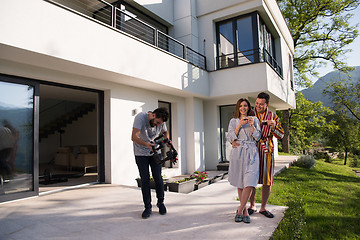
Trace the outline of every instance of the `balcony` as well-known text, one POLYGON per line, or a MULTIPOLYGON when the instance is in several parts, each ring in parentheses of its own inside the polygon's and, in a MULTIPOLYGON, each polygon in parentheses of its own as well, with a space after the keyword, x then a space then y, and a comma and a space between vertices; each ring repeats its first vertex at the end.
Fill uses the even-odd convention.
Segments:
POLYGON ((275 72, 282 78, 283 78, 282 68, 280 64, 278 64, 274 57, 265 49, 264 48, 262 52, 260 49, 253 49, 249 50, 243 51, 236 53, 238 54, 232 53, 228 54, 217 57, 218 67, 218 69, 222 69, 239 66, 248 64, 264 62, 268 63, 275 72), (263 53, 261 54, 258 53, 263 53))
POLYGON ((64 0, 60 1, 50 0, 46 0, 49 2, 55 3, 64 7, 69 10, 73 11, 85 17, 88 17, 108 26, 113 29, 127 34, 141 41, 145 42, 183 59, 195 66, 206 70, 206 57, 186 46, 182 43, 158 30, 154 27, 136 18, 129 13, 122 10, 102 0, 64 0))

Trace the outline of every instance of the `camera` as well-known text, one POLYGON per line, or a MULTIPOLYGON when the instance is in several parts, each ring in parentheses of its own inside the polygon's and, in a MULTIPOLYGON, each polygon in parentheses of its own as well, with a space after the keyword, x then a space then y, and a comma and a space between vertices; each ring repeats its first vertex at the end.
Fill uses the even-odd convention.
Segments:
POLYGON ((168 138, 164 138, 164 135, 162 134, 160 135, 154 139, 153 143, 156 145, 152 147, 151 155, 152 154, 155 161, 157 164, 161 164, 169 160, 174 163, 176 163, 177 159, 178 158, 176 158, 178 154, 176 150, 169 139, 168 138), (166 157, 163 159, 161 159, 161 157, 158 153, 157 155, 157 150, 159 150, 165 147, 165 143, 166 144, 170 145, 170 150, 166 152, 166 157))
POLYGON ((263 125, 267 125, 268 124, 267 121, 263 121, 262 123, 263 125))

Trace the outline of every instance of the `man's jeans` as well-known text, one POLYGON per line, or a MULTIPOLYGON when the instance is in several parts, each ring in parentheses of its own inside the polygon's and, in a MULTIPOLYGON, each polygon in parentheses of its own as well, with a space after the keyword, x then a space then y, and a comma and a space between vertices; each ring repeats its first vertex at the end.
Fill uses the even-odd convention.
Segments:
POLYGON ((154 178, 156 189, 156 194, 158 201, 158 203, 163 203, 164 199, 164 186, 161 171, 162 167, 161 164, 156 164, 152 156, 135 156, 136 162, 137 165, 139 170, 141 181, 141 187, 144 205, 145 208, 149 208, 152 206, 151 203, 150 179, 149 169, 149 165, 150 165, 152 174, 153 179, 154 178))

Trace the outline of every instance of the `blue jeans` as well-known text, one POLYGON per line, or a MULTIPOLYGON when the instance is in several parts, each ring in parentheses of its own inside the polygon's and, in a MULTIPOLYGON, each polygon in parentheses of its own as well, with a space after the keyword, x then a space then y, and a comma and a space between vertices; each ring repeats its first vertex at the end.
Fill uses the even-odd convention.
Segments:
POLYGON ((162 168, 161 164, 156 164, 152 156, 135 156, 136 163, 138 167, 141 180, 141 188, 143 199, 145 209, 146 208, 152 208, 151 201, 150 178, 149 169, 149 165, 151 168, 152 176, 155 182, 156 190, 156 194, 158 201, 158 203, 163 203, 164 199, 164 187, 163 180, 161 172, 162 168))

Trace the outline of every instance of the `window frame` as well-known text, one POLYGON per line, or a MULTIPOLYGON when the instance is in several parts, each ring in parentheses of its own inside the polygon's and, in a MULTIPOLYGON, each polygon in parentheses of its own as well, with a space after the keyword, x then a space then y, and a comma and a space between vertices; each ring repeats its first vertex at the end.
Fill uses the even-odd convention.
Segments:
MULTIPOLYGON (((216 70, 224 69, 246 65, 251 64, 263 62, 267 62, 278 74, 282 79, 283 77, 282 68, 281 64, 277 64, 277 51, 276 42, 279 37, 272 33, 270 29, 257 11, 241 15, 219 21, 215 23, 216 37, 216 70), (239 54, 241 51, 237 52, 238 47, 237 30, 238 29, 237 22, 239 19, 251 16, 252 28, 253 49, 247 50, 246 51, 253 51, 253 62, 250 58, 249 60, 251 62, 239 64, 238 59, 239 54), (220 39, 220 27, 226 23, 230 22, 232 25, 233 50, 232 54, 234 55, 234 63, 229 66, 221 66, 220 57, 221 50, 220 39), (265 45, 265 35, 269 43, 265 45), (268 44, 271 49, 266 48, 268 44)), ((281 46, 279 49, 281 50, 281 46)))

